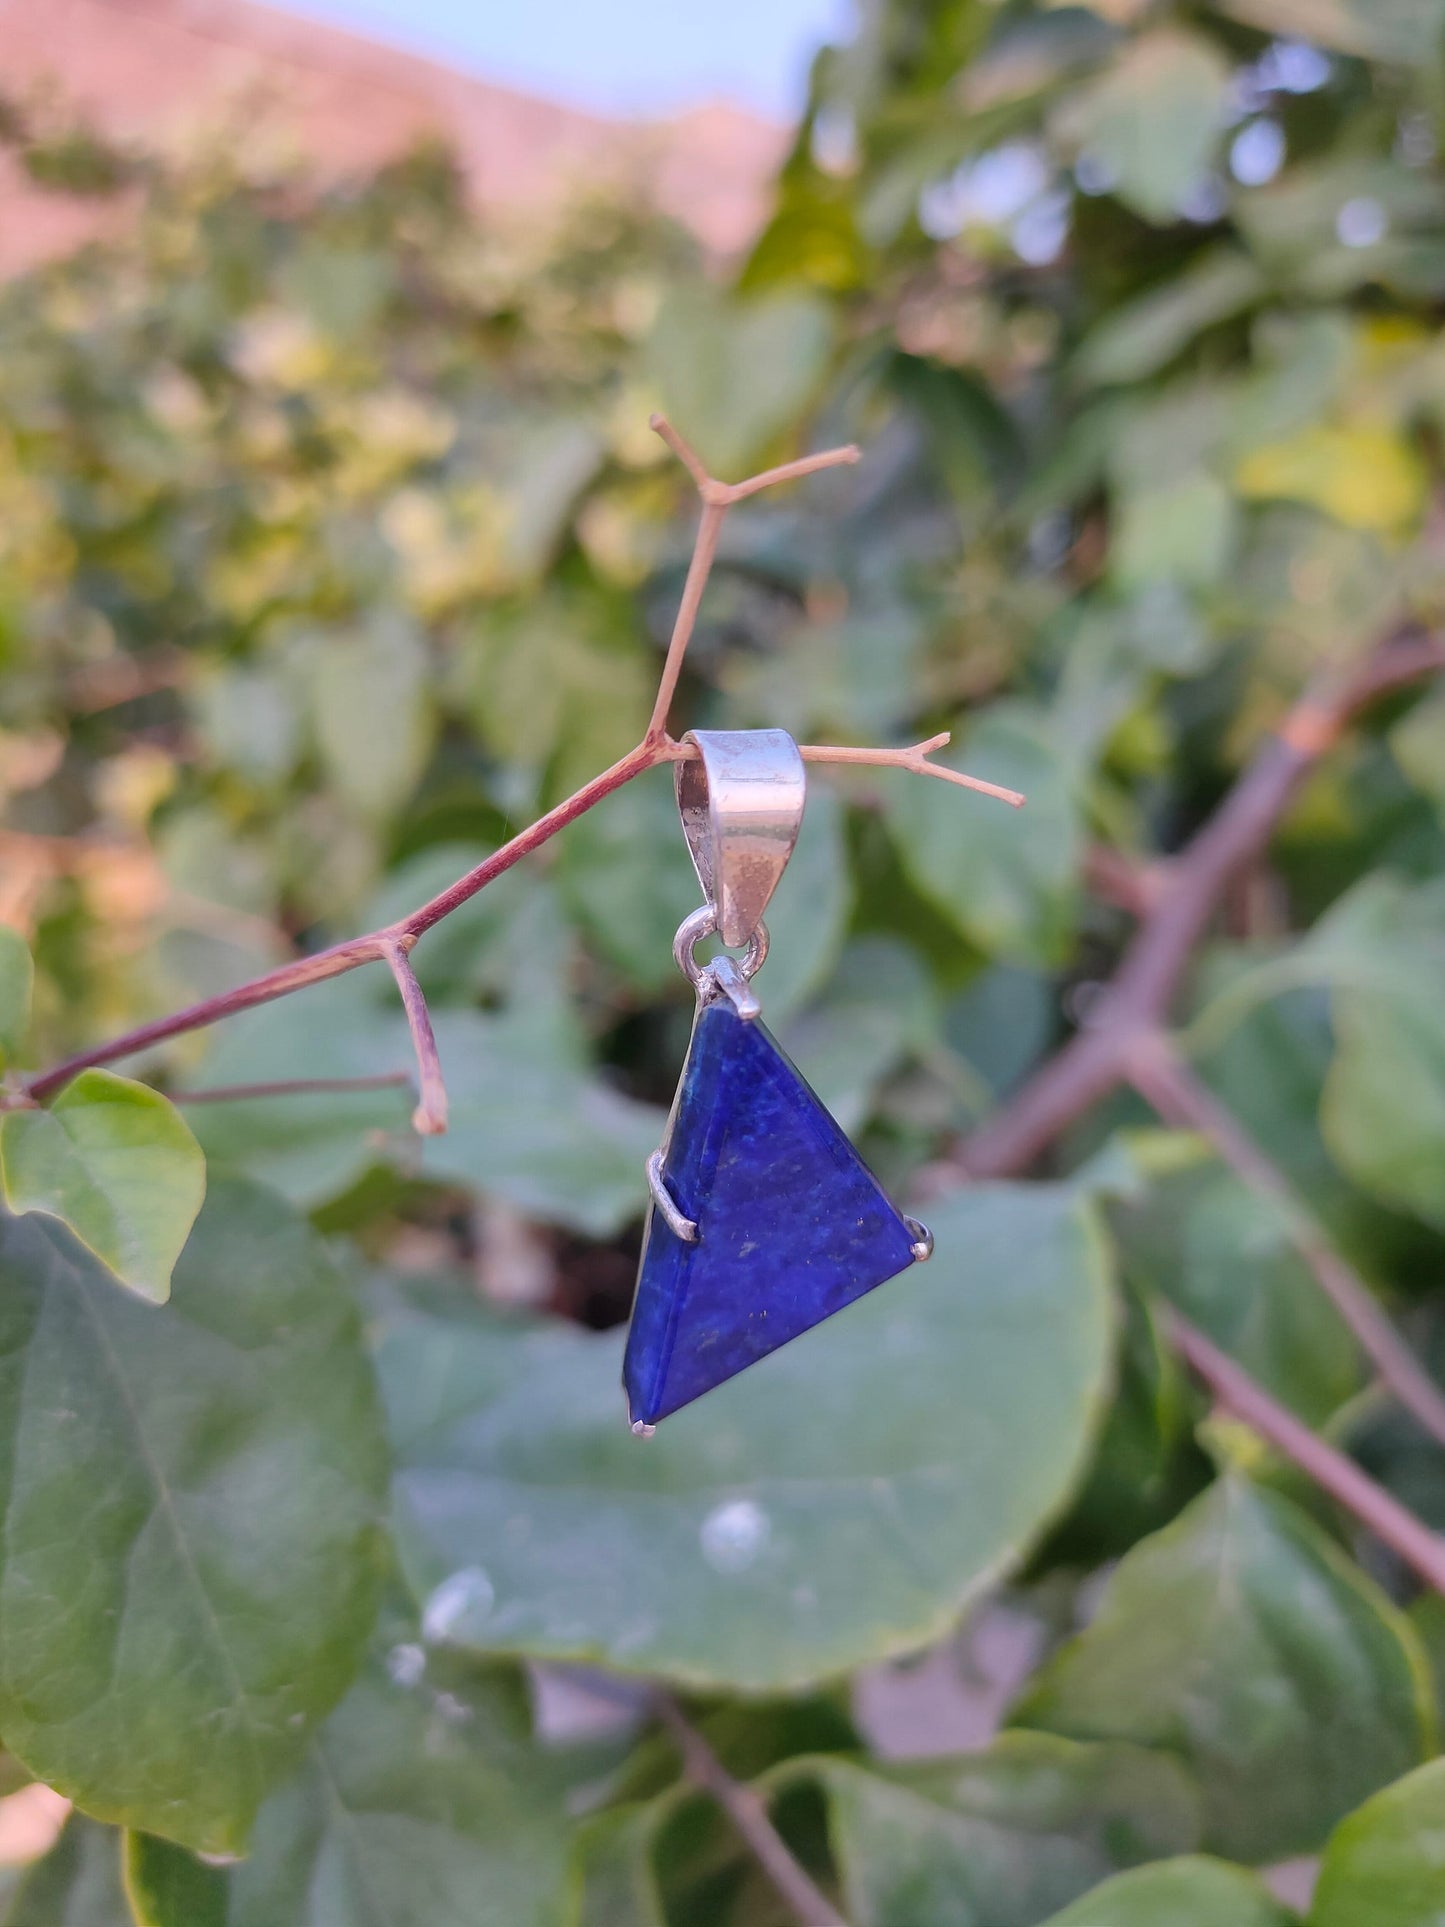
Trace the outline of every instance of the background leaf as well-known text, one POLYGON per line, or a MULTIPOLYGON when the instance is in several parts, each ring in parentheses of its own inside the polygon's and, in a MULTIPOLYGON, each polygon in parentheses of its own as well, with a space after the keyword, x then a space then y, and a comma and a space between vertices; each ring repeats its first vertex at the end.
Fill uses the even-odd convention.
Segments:
POLYGON ((648 362, 672 423, 693 443, 709 470, 725 480, 739 479, 771 438, 798 415, 822 376, 831 331, 828 310, 812 296, 790 292, 732 301, 712 289, 695 286, 671 290, 660 310, 648 346, 648 362))
POLYGON ((28 1027, 33 975, 33 966, 28 946, 18 932, 0 923, 0 1072, 13 1061, 23 1046, 28 1027))
POLYGON ((309 1727, 345 1689, 374 1616, 385 1447, 354 1313, 318 1242, 283 1206, 255 1187, 218 1184, 178 1269, 171 1304, 156 1311, 121 1293, 67 1232, 38 1218, 0 1219, 5 1289, 0 1484, 9 1525, 0 1570, 0 1721, 9 1747, 36 1773, 99 1815, 216 1852, 240 1850, 258 1802, 303 1749, 309 1727))
POLYGON ((1121 1866, 1193 1846, 1199 1825, 1197 1796, 1181 1768, 1133 1747, 1081 1746, 1044 1735, 1007 1733, 978 1755, 881 1770, 830 1760, 792 1762, 773 1782, 810 1778, 826 1793, 830 1839, 840 1872, 847 1918, 858 1927, 992 1927, 1029 1927, 1121 1866))
POLYGON ((1224 1477, 1186 1509, 1172 1525, 1142 1541, 1121 1563, 1093 1623, 1050 1660, 1014 1711, 1019 1722, 1083 1739, 1119 1739, 1163 1748, 1195 1770, 1204 1793, 1207 1848, 1251 1863, 1285 1858, 1317 1848, 1335 1819, 1434 1745, 1433 1714, 1422 1656, 1409 1625, 1307 1518, 1279 1496, 1224 1477))
MULTIPOLYGON (((262 1809, 248 1859, 230 1873, 229 1927, 352 1927, 560 1927, 574 1918, 566 1769, 542 1755, 525 1737, 524 1711, 505 1681, 477 1673, 399 1683, 374 1665, 322 1728, 301 1776, 262 1809)), ((409 1646, 393 1664, 409 1675, 422 1648, 409 1646)))
POLYGON ((1187 1857, 1131 1871, 1106 1882, 1051 1919, 1046 1927, 1286 1927, 1294 1918, 1255 1877, 1226 1863, 1202 1857, 1187 1857))
POLYGON ((1445 1810, 1445 1762, 1436 1759, 1381 1791, 1341 1823, 1327 1844, 1309 1917, 1310 1927, 1430 1927, 1445 1907, 1445 1867, 1438 1846, 1445 1810))
POLYGON ((1112 66, 1094 86, 1068 105, 1064 130, 1106 170, 1120 198, 1148 220, 1164 223, 1176 218, 1187 191, 1207 167, 1219 140, 1229 70, 1211 42, 1171 27, 1160 27, 1127 43, 1112 66))
POLYGON ((0 1119, 0 1174, 6 1204, 17 1213, 40 1212, 61 1220, 116 1279, 140 1296, 162 1304, 169 1294, 172 1272, 205 1195, 205 1158, 183 1119, 166 1098, 154 1090, 99 1068, 81 1072, 45 1109, 12 1111, 0 1119))
POLYGON ((964 935, 988 954, 1016 961, 1048 962, 1057 958, 1069 924, 1079 852, 1079 834, 1071 776, 1039 717, 1022 708, 992 710, 968 734, 963 745, 940 759, 972 774, 1025 792, 1028 806, 1016 813, 989 799, 964 800, 968 826, 960 825, 960 799, 951 786, 919 779, 900 779, 887 791, 886 808, 900 858, 918 886, 964 935))
POLYGON ((75 1814, 65 1825, 53 1849, 25 1873, 3 1916, 5 1927, 133 1927, 121 1879, 121 1836, 112 1829, 75 1814))

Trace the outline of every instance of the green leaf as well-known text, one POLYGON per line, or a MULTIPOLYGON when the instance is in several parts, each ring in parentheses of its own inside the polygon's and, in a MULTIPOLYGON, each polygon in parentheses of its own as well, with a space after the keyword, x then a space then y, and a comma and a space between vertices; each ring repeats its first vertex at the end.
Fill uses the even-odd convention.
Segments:
POLYGON ((813 1780, 827 1796, 829 1838, 842 1883, 846 1918, 861 1927, 1028 1927, 1123 1866, 1191 1848, 1199 1837, 1198 1795, 1176 1763, 1130 1746, 1083 1746, 1049 1736, 1017 1733, 1002 1735, 980 1754, 896 1768, 866 1768, 836 1759, 792 1761, 769 1777, 774 1786, 813 1780))
POLYGON ((673 936, 682 920, 698 907, 702 894, 681 830, 670 771, 648 772, 616 792, 573 824, 559 843, 557 878, 564 900, 594 944, 639 990, 653 994, 679 981, 672 955, 673 936))
POLYGON ((1073 361, 1075 377, 1095 385, 1136 381, 1159 371, 1206 329, 1234 316, 1260 299, 1266 284, 1258 267, 1240 251, 1221 247, 1194 258, 1182 274, 1108 313, 1085 338, 1073 361))
POLYGON ((1181 200, 1211 162, 1220 141, 1230 69, 1210 40, 1170 27, 1159 27, 1126 42, 1111 68, 1083 94, 1070 99, 1055 119, 1060 134, 1105 167, 1114 180, 1118 197, 1149 221, 1167 225, 1178 218, 1181 200))
POLYGON ((206 1185, 205 1156, 174 1105, 160 1093, 99 1068, 81 1072, 45 1110, 14 1111, 0 1120, 0 1180, 6 1204, 16 1213, 41 1212, 60 1219, 123 1285, 157 1304, 169 1296, 172 1272, 201 1207, 206 1185))
POLYGON ((126 1891, 137 1927, 228 1927, 228 1876, 220 1868, 209 1866, 181 1847, 151 1835, 132 1832, 125 1836, 123 1860, 126 1891))
POLYGON ((638 641, 631 606, 612 596, 554 588, 523 603, 490 609, 463 640, 454 674, 456 690, 479 736, 493 754, 510 765, 549 772, 549 791, 560 797, 635 744, 651 701, 654 670, 650 655, 638 641))
POLYGON ((67 1822, 52 1850, 26 1873, 3 1915, 4 1927, 134 1927, 121 1879, 121 1835, 76 1813, 67 1822))
POLYGON ((1361 1387, 1361 1370, 1356 1342, 1300 1255, 1297 1238, 1280 1208, 1246 1189, 1235 1177, 1204 1156, 1156 1178, 1145 1202, 1118 1215, 1128 1274, 1172 1302, 1291 1409, 1311 1424, 1322 1424, 1361 1387))
POLYGON ((776 434, 793 424, 814 392, 826 366, 832 332, 828 306, 808 294, 776 293, 743 301, 698 283, 673 288, 663 303, 647 347, 647 361, 673 425, 692 442, 709 470, 724 480, 738 480, 776 434))
POLYGON ((326 771, 343 798, 361 815, 383 819, 412 793, 430 751, 434 725, 428 682, 429 668, 424 637, 408 617, 396 610, 377 609, 352 629, 308 639, 312 726, 326 771))
POLYGON ((1276 1901, 1255 1875, 1224 1862, 1200 1856, 1189 1856, 1133 1870, 1106 1882, 1046 1922, 1044 1927, 1286 1927, 1295 1917, 1276 1901))
POLYGON ((962 746, 937 760, 1024 792, 1028 801, 1022 810, 916 775, 897 775, 884 795, 888 820, 901 859, 916 885, 976 945, 990 955, 1025 962, 1059 962, 1072 938, 1074 896, 1081 841, 1072 778, 1041 717, 1021 704, 1002 704, 992 708, 968 734, 962 746))
POLYGON ((1440 969, 1445 959, 1445 885, 1435 880, 1415 887, 1386 874, 1370 875, 1330 910, 1298 953, 1296 967, 1329 983, 1337 1050, 1326 1083, 1320 1116, 1326 1141, 1345 1172, 1376 1196, 1436 1224, 1445 1224, 1445 1025, 1439 997, 1440 969))
POLYGON ((1419 1759, 1433 1742, 1433 1714, 1423 1656, 1408 1622, 1303 1514, 1277 1495, 1228 1478, 1219 1480, 1168 1527, 1137 1545, 1118 1567, 1094 1621, 1044 1668, 1014 1713, 1020 1723, 1085 1739, 1124 1739, 1164 1749, 1194 1768, 1206 1799, 1205 1846, 1229 1857, 1258 1863, 1317 1849, 1329 1827, 1363 1797, 1419 1759), (1329 1707, 1329 1742, 1322 1745, 1318 1708, 1329 1707))
POLYGON ((1445 1913, 1445 1861, 1440 1848, 1445 1832, 1445 1760, 1434 1760, 1385 1788, 1339 1825, 1326 1846, 1309 1920, 1310 1927, 1436 1927, 1445 1913))
MULTIPOLYGON (((868 1117, 878 1085, 900 1064, 912 1047, 923 1047, 932 1036, 936 1020, 936 1000, 926 972, 915 951, 903 943, 884 936, 864 936, 848 946, 821 996, 779 1026, 781 1043, 844 1130, 858 1130, 868 1117)), ((769 995, 766 979, 760 987, 769 995)))
POLYGON ((583 1889, 579 1927, 666 1927, 663 1904, 651 1860, 654 1837, 670 1803, 665 1799, 643 1805, 612 1809, 589 1820, 579 1832, 578 1851, 583 1889))
MULTIPOLYGON (((310 1210, 335 1198, 372 1166, 416 1142, 409 1118, 416 1101, 414 1087, 402 1086, 233 1100, 193 1106, 188 1114, 213 1174, 245 1175, 274 1188, 296 1206, 310 1210)), ((204 1062, 187 1081, 195 1089, 306 1079, 341 1079, 414 1072, 413 1053, 395 989, 384 966, 372 966, 308 988, 232 1018, 213 1033, 204 1062)))
POLYGON ((451 1106, 448 1133, 425 1141, 423 1166, 429 1174, 499 1195, 530 1216, 605 1239, 642 1214, 646 1201, 645 1161, 661 1140, 666 1114, 622 1095, 590 1073, 580 1040, 565 1013, 540 1005, 495 1016, 459 1011, 438 1013, 434 1028, 447 1077, 451 1106))
POLYGON ((1420 67, 1437 57, 1445 13, 1440 0, 1221 0, 1222 11, 1252 26, 1277 35, 1302 38, 1359 57, 1393 62, 1408 67, 1420 67))
POLYGON ((404 1682, 425 1656, 420 1646, 406 1645, 390 1655, 398 1681, 373 1666, 322 1728, 300 1779, 268 1801, 259 1818, 247 1861, 232 1871, 229 1927, 456 1927, 567 1927, 574 1917, 575 1877, 569 1854, 572 1832, 565 1803, 572 1772, 541 1754, 525 1733, 524 1711, 505 1681, 479 1674, 404 1682))
POLYGON ((33 979, 33 967, 29 947, 19 933, 0 923, 0 1072, 13 1061, 23 1045, 28 1027, 33 979))
POLYGON ((304 1749, 309 1729, 346 1688, 374 1618, 386 1453, 354 1308, 316 1238, 276 1200, 251 1185, 217 1184, 178 1267, 171 1304, 158 1311, 114 1290, 105 1272, 65 1231, 38 1218, 0 1219, 0 1359, 0 1501, 8 1524, 0 1566, 0 1726, 8 1746, 35 1773, 100 1817, 221 1853, 241 1849, 258 1802, 304 1749))
POLYGON ((1090 1212, 1067 1192, 1032 1187, 981 1189, 950 1200, 933 1215, 938 1255, 669 1420, 647 1443, 628 1435, 618 1384, 621 1337, 398 1312, 384 1324, 380 1358, 400 1461, 397 1491, 404 1564, 438 1636, 473 1650, 592 1660, 694 1683, 758 1690, 795 1688, 883 1654, 913 1649, 947 1630, 972 1594, 1018 1561, 1068 1493, 1088 1445, 1111 1343, 1105 1260, 1090 1212))

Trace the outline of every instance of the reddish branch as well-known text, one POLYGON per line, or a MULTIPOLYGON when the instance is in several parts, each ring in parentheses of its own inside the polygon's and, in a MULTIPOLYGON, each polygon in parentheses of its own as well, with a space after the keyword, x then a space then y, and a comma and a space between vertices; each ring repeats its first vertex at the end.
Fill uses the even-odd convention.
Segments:
POLYGON ((1362 1277, 1334 1248, 1317 1222, 1299 1201, 1285 1176, 1188 1066, 1170 1040, 1161 1033, 1140 1041, 1130 1058, 1129 1082, 1166 1122, 1202 1133, 1221 1157, 1254 1192, 1278 1205, 1295 1244, 1321 1286, 1397 1398, 1435 1437, 1445 1444, 1445 1396, 1403 1340, 1362 1277))
POLYGON ((1381 1542, 1391 1547, 1428 1586, 1445 1596, 1445 1540, 1432 1531, 1357 1466, 1271 1398, 1242 1369, 1185 1319, 1172 1311, 1166 1315, 1166 1330, 1175 1348, 1210 1389, 1219 1405, 1239 1418, 1306 1473, 1324 1491, 1369 1528, 1381 1542))
MULTIPOLYGON (((1333 1248, 1275 1165, 1193 1073, 1167 1033, 1171 1011, 1193 954, 1232 885, 1258 861, 1304 779, 1361 710, 1382 696, 1445 668, 1445 644, 1415 632, 1388 637, 1355 672, 1322 680, 1295 705, 1216 811, 1178 856, 1148 870, 1148 891, 1135 893, 1140 924, 1108 988, 1091 1006, 1089 1023, 991 1120, 958 1149, 954 1168, 973 1178, 1020 1174, 1092 1105, 1122 1086, 1133 1087, 1167 1122, 1200 1131, 1246 1184, 1281 1207, 1302 1256, 1395 1397, 1439 1440, 1445 1443, 1445 1397, 1400 1337, 1363 1279, 1333 1248)), ((1309 1431, 1183 1319, 1171 1314, 1169 1324, 1181 1351, 1220 1399, 1290 1457, 1414 1566, 1426 1581, 1445 1593, 1445 1545, 1352 1464, 1309 1431)), ((1110 864, 1109 880, 1117 884, 1123 873, 1110 864)))
POLYGON ((1386 641, 1356 673, 1321 681, 1294 706, 1216 811, 1180 854, 1153 872, 1153 900, 1106 993, 1091 1007, 1089 1023, 998 1114, 972 1135, 956 1157, 959 1168, 974 1177, 1006 1176, 1027 1169, 1059 1134, 1095 1103, 1126 1081, 1129 1055, 1139 1037, 1164 1028, 1190 960, 1229 886, 1259 858, 1306 775, 1362 709, 1383 695, 1445 668, 1445 646, 1433 639, 1404 634, 1386 641))
POLYGON ((686 1775, 699 1790, 709 1793, 722 1808, 801 1927, 849 1927, 847 1923, 795 1859, 774 1826, 764 1800, 754 1789, 734 1779, 673 1699, 660 1693, 653 1702, 658 1715, 678 1744, 686 1775))

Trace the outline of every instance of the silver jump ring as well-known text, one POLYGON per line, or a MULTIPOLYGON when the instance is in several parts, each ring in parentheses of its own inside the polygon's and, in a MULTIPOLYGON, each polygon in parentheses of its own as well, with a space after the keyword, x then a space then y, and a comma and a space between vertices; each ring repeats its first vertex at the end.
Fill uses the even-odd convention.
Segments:
MULTIPOLYGON (((717 911, 714 905, 706 904, 686 918, 679 927, 674 940, 673 953, 678 966, 696 991, 699 987, 707 967, 699 964, 693 954, 696 944, 717 933, 717 911)), ((769 935, 765 924, 760 920, 755 926, 748 941, 746 952, 738 967, 744 980, 751 980, 765 961, 769 946, 769 935)))

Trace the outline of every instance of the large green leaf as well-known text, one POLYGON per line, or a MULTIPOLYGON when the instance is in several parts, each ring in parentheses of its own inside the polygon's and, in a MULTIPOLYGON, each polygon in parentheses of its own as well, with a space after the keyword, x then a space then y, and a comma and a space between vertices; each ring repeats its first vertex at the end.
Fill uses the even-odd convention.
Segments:
POLYGON ((24 1764, 97 1815, 223 1853, 240 1849, 259 1801, 304 1748, 309 1728, 346 1688, 371 1625, 380 1559, 386 1451, 353 1306, 315 1237, 275 1199, 250 1185, 217 1184, 178 1268, 171 1303, 158 1311, 121 1292, 69 1233, 38 1218, 0 1218, 0 1497, 8 1524, 0 1567, 0 1731, 24 1764))
POLYGON ((0 1119, 0 1183, 6 1204, 16 1213, 40 1212, 61 1220, 120 1282, 144 1298, 162 1304, 170 1292, 172 1270, 201 1207, 206 1179, 204 1155, 176 1108, 159 1092, 101 1069, 89 1069, 66 1086, 48 1109, 17 1110, 0 1119))
POLYGON ((565 1758, 550 1760, 528 1736, 525 1704, 506 1679, 430 1665, 422 1646, 403 1641, 392 1648, 388 1664, 374 1663, 317 1734, 301 1773, 262 1807, 246 1860, 219 1879, 163 1842, 134 1838, 129 1850, 129 1880, 145 1927, 569 1927, 578 1880, 571 1860, 572 1826, 565 1801, 576 1771, 565 1758))
POLYGON ((20 933, 0 923, 0 1071, 4 1071, 22 1047, 28 1026, 33 977, 33 965, 29 948, 20 933))
POLYGON ((1295 1917, 1276 1901, 1255 1875, 1224 1862, 1200 1856, 1189 1856, 1126 1872, 1104 1883, 1046 1922, 1046 1927, 1285 1927, 1295 1917))
POLYGON ((792 1762, 770 1777, 775 1784, 813 1780, 827 1797, 830 1846, 840 1874, 848 1920, 860 1927, 1029 1927, 1118 1869, 1159 1856, 1187 1851, 1199 1838, 1198 1798, 1184 1771, 1173 1762, 1130 1746, 1084 1746, 1041 1734, 1005 1734, 979 1754, 890 1769, 872 1769, 832 1759, 792 1762))
POLYGON ((1057 118, 1061 132, 1107 169, 1118 196, 1148 220, 1166 224, 1178 218, 1181 201, 1206 169, 1220 141, 1229 70, 1221 54, 1210 41, 1168 26, 1125 42, 1113 65, 1085 92, 1068 100, 1057 118))
POLYGON ((947 759, 954 767, 1025 792, 1027 804, 1018 814, 994 800, 959 792, 953 785, 901 774, 890 784, 885 800, 890 825, 902 861, 916 884, 964 935, 990 955, 1030 962, 1058 962, 1070 939, 1081 840, 1072 775, 1039 714, 1021 705, 1000 705, 988 712, 947 759))
POLYGON ((1303 1514, 1279 1496, 1227 1477, 1218 1481, 1170 1526, 1137 1545, 1119 1566, 1092 1625, 1061 1650, 1030 1687, 1014 1714, 1021 1723, 1081 1738, 1130 1740, 1166 1750, 1193 1767, 1204 1792, 1208 1848, 1253 1863, 1317 1849, 1329 1827, 1360 1799, 1421 1758, 1433 1742, 1433 1712, 1423 1656, 1409 1623, 1303 1514))
POLYGON ((1018 1560, 1069 1491, 1088 1441, 1106 1368, 1111 1326, 1105 1259, 1087 1208, 1064 1192, 1034 1187, 983 1189, 951 1200, 934 1214, 938 1255, 666 1422, 647 1443, 629 1436, 619 1388, 620 1338, 399 1311, 384 1325, 380 1358, 400 1460, 397 1493, 404 1561, 437 1636, 476 1650, 593 1660, 695 1682, 756 1689, 794 1687, 941 1634, 976 1590, 1018 1560))
POLYGON ((52 1850, 25 1874, 9 1904, 0 1915, 5 1927, 132 1927, 132 1916, 121 1881, 121 1835, 78 1814, 68 1820, 52 1850))
POLYGON ((1310 1927, 1437 1927, 1445 1911, 1445 1761, 1435 1759, 1382 1790, 1340 1824, 1327 1844, 1309 1918, 1310 1927))

